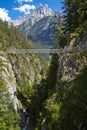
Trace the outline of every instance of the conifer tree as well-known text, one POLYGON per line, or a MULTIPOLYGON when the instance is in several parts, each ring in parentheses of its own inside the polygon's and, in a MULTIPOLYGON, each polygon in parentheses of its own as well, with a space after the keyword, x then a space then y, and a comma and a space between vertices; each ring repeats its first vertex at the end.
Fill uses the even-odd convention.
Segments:
POLYGON ((64 15, 65 23, 65 31, 69 33, 71 33, 77 29, 75 28, 78 28, 85 20, 86 22, 87 16, 87 0, 65 0, 64 3, 64 8, 63 6, 65 17, 64 15))

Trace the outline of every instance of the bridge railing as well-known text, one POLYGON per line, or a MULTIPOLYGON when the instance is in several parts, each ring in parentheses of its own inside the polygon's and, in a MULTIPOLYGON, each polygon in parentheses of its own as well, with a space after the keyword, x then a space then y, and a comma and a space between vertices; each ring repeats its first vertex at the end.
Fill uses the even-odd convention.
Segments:
POLYGON ((58 53, 59 54, 70 53, 79 52, 86 51, 87 49, 87 44, 79 46, 67 46, 63 49, 64 48, 54 49, 7 49, 6 51, 2 51, 1 49, 0 54, 6 53, 9 54, 34 54, 35 52, 35 54, 39 53, 44 54, 44 53, 51 54, 58 53))

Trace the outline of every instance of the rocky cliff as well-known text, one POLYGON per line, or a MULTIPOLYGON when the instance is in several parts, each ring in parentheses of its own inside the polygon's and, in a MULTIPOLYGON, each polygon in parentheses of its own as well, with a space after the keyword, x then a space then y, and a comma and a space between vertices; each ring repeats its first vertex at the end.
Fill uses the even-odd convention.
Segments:
POLYGON ((34 48, 34 47, 31 42, 27 41, 27 39, 21 34, 20 34, 18 30, 12 26, 10 27, 7 26, 9 25, 5 22, 4 24, 1 20, 0 22, 0 26, 2 29, 0 33, 0 41, 1 45, 0 50, 1 50, 0 55, 0 69, 1 73, 0 74, 2 78, 3 78, 5 82, 12 99, 14 103, 14 107, 16 111, 17 109, 18 101, 16 97, 15 93, 17 89, 23 94, 26 94, 26 92, 28 93, 34 84, 38 84, 43 77, 45 78, 45 63, 42 57, 38 54, 10 54, 6 53, 6 50, 16 48, 22 49, 26 48, 24 49, 34 48), (9 36, 10 33, 10 38, 9 36), (26 87, 27 86, 29 87, 26 87))
POLYGON ((2 56, 0 53, 0 64, 1 62, 0 67, 0 75, 4 81, 7 87, 9 94, 10 92, 11 99, 14 104, 14 108, 17 112, 18 102, 18 100, 16 96, 15 98, 16 86, 16 80, 13 69, 12 70, 12 66, 6 54, 3 53, 2 56))
POLYGON ((67 85, 64 86, 70 85, 68 84, 75 79, 76 77, 82 70, 87 64, 87 52, 86 54, 87 48, 87 32, 85 29, 84 31, 81 36, 80 36, 77 38, 71 38, 70 42, 69 42, 68 46, 65 46, 64 50, 65 50, 64 52, 66 51, 66 53, 65 53, 60 54, 59 57, 59 62, 58 60, 59 64, 58 76, 58 80, 61 79, 60 83, 62 81, 67 83, 67 85), (69 48, 71 48, 71 52, 69 52, 69 48))

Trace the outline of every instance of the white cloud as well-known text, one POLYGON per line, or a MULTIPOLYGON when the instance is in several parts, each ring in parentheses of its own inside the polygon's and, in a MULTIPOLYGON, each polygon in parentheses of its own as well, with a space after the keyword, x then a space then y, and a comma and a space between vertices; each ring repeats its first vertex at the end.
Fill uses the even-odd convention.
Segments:
POLYGON ((18 3, 27 2, 33 2, 33 0, 17 0, 18 3))
POLYGON ((8 10, 7 10, 4 8, 0 8, 0 17, 3 21, 7 21, 11 20, 9 16, 8 15, 8 10))
POLYGON ((48 4, 46 4, 45 5, 48 9, 48 4))
POLYGON ((30 10, 34 10, 36 7, 33 5, 26 4, 24 5, 19 6, 21 7, 14 8, 14 10, 19 10, 17 11, 22 12, 26 15, 30 13, 30 10))

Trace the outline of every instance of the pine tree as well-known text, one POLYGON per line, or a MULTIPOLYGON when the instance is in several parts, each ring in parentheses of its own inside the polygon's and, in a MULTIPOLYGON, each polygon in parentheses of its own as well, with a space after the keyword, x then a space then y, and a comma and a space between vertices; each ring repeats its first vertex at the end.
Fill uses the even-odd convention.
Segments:
POLYGON ((65 0, 64 3, 64 8, 63 6, 65 17, 64 15, 65 23, 65 30, 67 33, 71 33, 77 29, 75 28, 78 28, 87 18, 87 0, 65 0))

